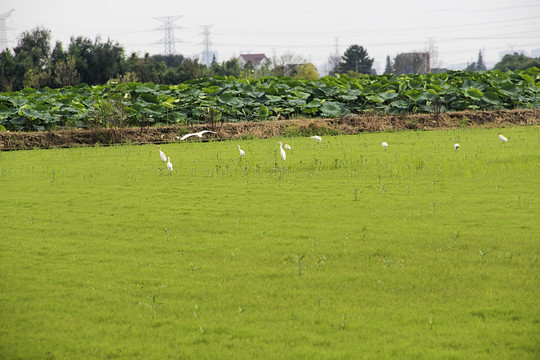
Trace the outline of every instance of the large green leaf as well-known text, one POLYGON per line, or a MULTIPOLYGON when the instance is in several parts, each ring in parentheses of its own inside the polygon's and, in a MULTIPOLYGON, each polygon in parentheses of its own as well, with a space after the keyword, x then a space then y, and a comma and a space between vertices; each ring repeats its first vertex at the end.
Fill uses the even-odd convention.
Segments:
POLYGON ((471 88, 473 89, 468 89, 465 93, 465 95, 476 100, 481 100, 483 96, 483 92, 476 88, 471 88))
POLYGON ((333 117, 337 117, 341 115, 342 113, 342 109, 339 103, 334 102, 326 101, 320 108, 321 113, 326 116, 333 117))
POLYGON ((406 92, 405 91, 405 95, 415 102, 417 102, 421 100, 425 100, 427 99, 425 94, 423 91, 419 90, 411 90, 406 92))
POLYGON ((235 98, 232 94, 227 92, 228 93, 224 93, 218 96, 218 100, 222 103, 228 105, 233 105, 234 101, 235 103, 235 98))
POLYGON ((483 100, 489 103, 496 105, 500 105, 500 101, 497 92, 493 90, 488 90, 483 93, 483 100))

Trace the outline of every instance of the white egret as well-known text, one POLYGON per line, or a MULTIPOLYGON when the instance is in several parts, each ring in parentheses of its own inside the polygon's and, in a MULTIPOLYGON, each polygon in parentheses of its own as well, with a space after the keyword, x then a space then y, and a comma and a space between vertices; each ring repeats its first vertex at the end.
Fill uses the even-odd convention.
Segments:
POLYGON ((320 143, 322 140, 323 139, 319 136, 315 135, 316 136, 311 136, 310 139, 313 139, 320 143))
POLYGON ((291 146, 287 143, 284 145, 285 149, 290 150, 292 150, 291 146))
POLYGON ((170 157, 168 157, 167 168, 170 172, 171 171, 173 170, 173 166, 170 160, 170 157))
POLYGON ((506 142, 508 141, 508 139, 500 133, 498 133, 498 136, 501 141, 506 142))
POLYGON ((202 131, 194 133, 191 133, 187 134, 180 138, 180 140, 184 140, 192 136, 199 136, 197 137, 202 138, 204 133, 214 133, 215 135, 215 132, 206 130, 202 130, 202 131))
POLYGON ((282 143, 280 142, 279 142, 280 147, 280 151, 282 160, 286 160, 286 155, 285 151, 282 147, 282 143))
POLYGON ((382 142, 382 144, 381 144, 385 150, 387 149, 388 145, 388 143, 386 142, 382 142))
POLYGON ((157 148, 158 147, 161 160, 166 161, 167 161, 167 157, 165 153, 162 151, 160 146, 158 144, 157 148))
POLYGON ((457 143, 455 144, 454 145, 454 149, 456 152, 459 148, 461 146, 457 143))
POLYGON ((244 157, 245 155, 245 151, 240 148, 240 145, 237 145, 241 156, 244 157))

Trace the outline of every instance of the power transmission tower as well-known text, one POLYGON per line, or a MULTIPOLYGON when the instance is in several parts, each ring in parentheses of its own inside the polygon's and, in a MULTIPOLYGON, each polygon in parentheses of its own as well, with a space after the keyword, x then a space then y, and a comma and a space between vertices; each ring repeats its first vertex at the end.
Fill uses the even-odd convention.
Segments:
POLYGON ((174 29, 181 29, 181 27, 173 23, 182 17, 181 15, 179 16, 155 17, 153 19, 163 22, 163 25, 156 29, 160 30, 164 30, 164 38, 158 42, 164 44, 164 55, 175 55, 176 52, 175 47, 175 43, 180 41, 175 40, 174 29))
POLYGON ((210 34, 210 29, 213 25, 202 25, 200 26, 203 30, 203 32, 201 33, 204 37, 203 43, 203 51, 201 55, 202 64, 206 66, 210 66, 212 64, 213 58, 213 54, 210 47, 211 47, 210 34))
POLYGON ((0 52, 8 48, 8 44, 7 31, 8 27, 6 25, 6 20, 9 15, 15 10, 13 9, 12 9, 7 12, 1 15, 0 16, 0 52))

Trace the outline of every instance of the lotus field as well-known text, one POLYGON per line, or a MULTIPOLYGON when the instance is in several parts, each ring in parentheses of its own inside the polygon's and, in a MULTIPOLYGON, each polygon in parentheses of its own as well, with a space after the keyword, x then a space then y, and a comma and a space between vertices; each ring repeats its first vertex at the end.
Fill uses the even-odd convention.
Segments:
POLYGON ((36 90, 28 88, 14 93, 0 93, 0 129, 33 131, 66 128, 84 128, 130 126, 149 126, 165 124, 212 123, 223 121, 254 121, 300 117, 338 117, 346 114, 373 111, 392 114, 429 113, 464 110, 486 110, 540 107, 540 69, 532 68, 528 70, 504 73, 497 71, 469 72, 455 71, 439 74, 413 75, 373 75, 351 78, 346 76, 326 77, 316 80, 294 80, 290 78, 238 79, 231 77, 218 77, 190 81, 176 85, 161 85, 150 83, 110 83, 106 85, 88 86, 83 84, 75 87, 36 90))
POLYGON ((494 129, 369 133, 357 135, 323 136, 320 143, 304 136, 236 141, 202 142, 198 139, 160 145, 175 168, 169 172, 155 145, 36 150, 0 153, 0 172, 2 224, 0 234, 0 359, 167 359, 353 359, 449 359, 538 359, 540 355, 539 239, 540 229, 540 129, 526 126, 494 129), (278 142, 291 145, 282 161, 278 142), (501 132, 509 141, 501 142, 496 133, 501 132))

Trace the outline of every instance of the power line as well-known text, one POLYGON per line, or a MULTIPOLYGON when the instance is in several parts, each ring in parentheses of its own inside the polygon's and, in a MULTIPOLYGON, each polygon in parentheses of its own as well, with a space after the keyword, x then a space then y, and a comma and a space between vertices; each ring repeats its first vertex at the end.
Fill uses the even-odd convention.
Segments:
POLYGON ((178 42, 175 38, 174 33, 174 29, 179 29, 183 28, 173 23, 182 17, 182 15, 177 16, 154 17, 154 19, 165 23, 156 29, 160 30, 164 30, 164 38, 158 42, 164 44, 164 55, 175 55, 176 52, 175 47, 175 43, 178 42))
POLYGON ((203 50, 201 56, 201 61, 203 65, 210 66, 213 60, 213 54, 211 51, 210 30, 211 26, 213 25, 202 25, 200 26, 203 30, 202 34, 204 38, 202 45, 203 45, 203 50))
POLYGON ((8 40, 7 35, 7 31, 8 27, 6 25, 6 20, 9 15, 15 10, 13 9, 12 9, 1 15, 0 16, 0 51, 1 51, 5 50, 8 46, 9 41, 8 40))

